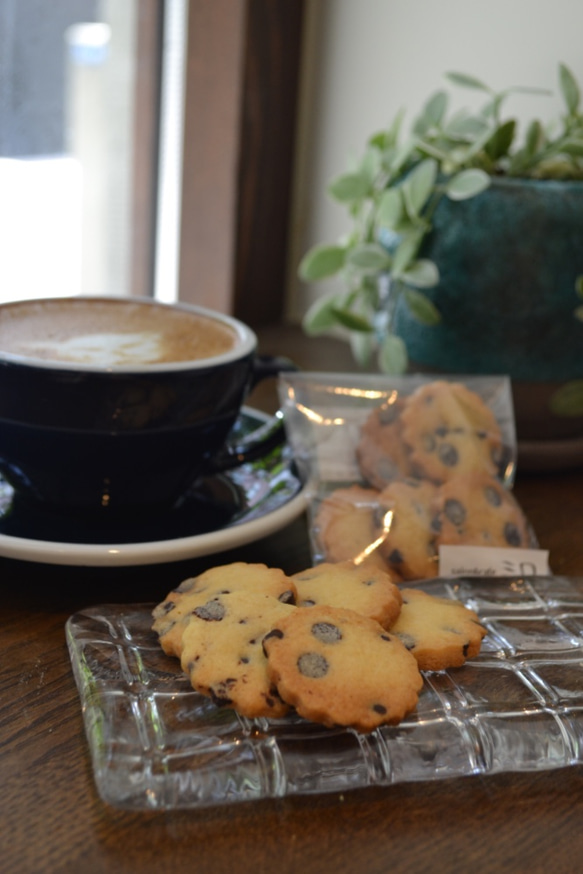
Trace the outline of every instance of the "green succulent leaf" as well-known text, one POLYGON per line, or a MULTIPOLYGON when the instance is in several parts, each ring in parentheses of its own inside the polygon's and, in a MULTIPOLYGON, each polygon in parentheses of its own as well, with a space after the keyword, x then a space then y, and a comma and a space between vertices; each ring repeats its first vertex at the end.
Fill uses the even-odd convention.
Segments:
POLYGON ((367 178, 367 192, 371 190, 376 176, 379 172, 381 165, 381 154, 377 148, 368 148, 361 162, 360 169, 360 173, 367 178))
POLYGON ((319 297, 308 309, 304 315, 302 322, 302 327, 305 333, 309 336, 315 336, 330 330, 338 324, 336 316, 336 311, 342 304, 345 296, 335 293, 319 297))
POLYGON ((539 120, 533 120, 528 127, 525 139, 525 150, 530 155, 534 155, 544 142, 544 133, 543 128, 539 120))
POLYGON ((402 107, 396 114, 387 132, 387 146, 396 146, 398 143, 400 134, 405 116, 405 111, 402 107))
POLYGON ((433 126, 439 126, 444 118, 447 110, 448 102, 448 96, 445 91, 441 90, 435 93, 429 98, 424 107, 423 114, 433 126))
POLYGON ((363 368, 368 367, 372 358, 376 345, 375 339, 372 333, 367 333, 360 331, 355 332, 351 332, 349 336, 349 342, 354 359, 363 368))
POLYGON ((576 157, 580 157, 583 156, 583 139, 568 138, 559 144, 559 150, 565 154, 576 157))
POLYGON ((480 112, 480 115, 485 119, 492 120, 498 118, 500 113, 500 108, 506 97, 506 94, 493 94, 489 100, 485 103, 480 112))
POLYGON ((398 375, 404 373, 407 368, 408 362, 407 348, 403 340, 399 337, 390 333, 385 338, 379 347, 378 354, 378 364, 381 371, 390 374, 398 375))
POLYGON ((370 180, 367 174, 362 172, 343 173, 330 183, 328 190, 329 194, 337 201, 344 203, 363 199, 370 193, 370 180))
POLYGON ((390 164, 390 170, 393 175, 398 175, 401 171, 416 148, 417 142, 417 138, 409 138, 403 145, 396 149, 395 153, 392 158, 390 164))
POLYGON ((451 200, 458 201, 464 200, 475 196, 488 188, 491 182, 491 177, 484 171, 477 168, 464 169, 450 178, 445 188, 445 193, 451 200))
POLYGON ((337 323, 351 331, 370 333, 373 331, 373 327, 367 318, 349 309, 335 308, 334 313, 337 323))
POLYGON ((369 137, 368 144, 370 147, 378 149, 382 152, 386 147, 386 131, 379 131, 369 137))
POLYGON ((395 229, 399 226, 404 214, 404 207, 401 193, 399 189, 393 188, 389 188, 381 195, 378 205, 377 218, 379 226, 395 229))
POLYGON ((559 64, 559 79, 561 92, 568 110, 571 115, 575 115, 578 109, 580 100, 580 92, 578 84, 572 72, 564 63, 559 64))
POLYGON ((483 136, 489 132, 491 128, 485 119, 475 116, 470 115, 465 111, 460 111, 451 117, 444 129, 444 134, 451 139, 463 141, 472 141, 478 136, 483 136))
POLYGON ((578 275, 575 281, 575 289, 576 293, 579 297, 583 299, 583 275, 578 275))
POLYGON ((552 395, 550 402, 550 409, 555 415, 565 417, 573 417, 583 415, 583 379, 576 379, 565 384, 552 395))
POLYGON ((424 235, 424 231, 420 229, 415 229, 404 237, 397 247, 393 259, 391 273, 396 278, 402 278, 403 274, 410 266, 416 257, 424 235))
POLYGON ((430 97, 424 106, 420 114, 413 125, 413 130, 417 135, 422 136, 440 126, 446 112, 448 99, 447 95, 444 91, 439 91, 430 97))
POLYGON ((458 72, 449 72, 445 74, 447 79, 456 85, 463 87, 490 93, 491 89, 479 79, 470 75, 458 72))
POLYGON ((514 139, 516 127, 516 121, 512 119, 499 126, 494 132, 486 144, 485 149, 487 153, 493 161, 497 161, 501 157, 507 154, 514 139))
POLYGON ((419 216, 434 188, 438 170, 437 162, 431 158, 427 158, 420 163, 409 175, 403 184, 402 188, 404 200, 408 214, 413 219, 419 216))
POLYGON ((374 243, 356 245, 347 256, 346 263, 360 271, 371 273, 376 273, 386 271, 391 268, 391 258, 385 249, 378 244, 374 243))
POLYGON ((451 156, 447 150, 438 147, 424 139, 420 139, 417 145, 417 149, 420 155, 433 158, 437 160, 441 164, 447 163, 451 156))
POLYGON ((317 281, 334 275, 344 266, 346 255, 346 248, 336 245, 319 244, 308 251, 301 261, 298 270, 300 278, 306 281, 317 281))
POLYGON ((422 324, 432 327, 440 323, 441 319, 441 315, 431 300, 426 295, 414 288, 409 288, 405 287, 403 290, 403 296, 412 315, 422 324))
POLYGON ((583 322, 583 306, 578 306, 574 311, 574 315, 579 321, 583 322))
POLYGON ((415 288, 430 288, 436 286, 439 282, 439 271, 436 264, 432 261, 428 259, 418 259, 405 270, 401 275, 402 281, 415 288))

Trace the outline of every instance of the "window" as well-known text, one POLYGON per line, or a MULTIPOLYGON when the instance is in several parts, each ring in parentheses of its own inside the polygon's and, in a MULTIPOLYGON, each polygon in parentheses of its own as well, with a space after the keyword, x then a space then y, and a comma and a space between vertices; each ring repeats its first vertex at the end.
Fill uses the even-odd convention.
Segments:
POLYGON ((3 256, 0 260, 0 299, 70 294, 153 294, 167 301, 178 297, 234 313, 256 325, 280 319, 282 311, 302 20, 302 0, 51 0, 0 0, 1 57, 0 82, 0 222, 3 256))
POLYGON ((135 289, 136 253, 133 243, 134 217, 135 125, 144 113, 138 102, 144 91, 143 79, 137 76, 144 49, 144 10, 154 5, 140 0, 59 0, 48 5, 40 0, 0 0, 4 62, 0 110, 0 221, 3 255, 0 261, 0 296, 10 298, 87 293, 123 294, 135 289))

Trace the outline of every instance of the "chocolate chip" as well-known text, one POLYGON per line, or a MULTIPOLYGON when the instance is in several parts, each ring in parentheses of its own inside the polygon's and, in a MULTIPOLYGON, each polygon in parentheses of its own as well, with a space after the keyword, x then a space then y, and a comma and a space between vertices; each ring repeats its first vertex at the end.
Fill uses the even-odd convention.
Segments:
POLYGON ((438 437, 442 438, 446 436, 449 432, 449 429, 445 426, 440 426, 435 429, 435 433, 438 437))
POLYGON ((431 434, 424 434, 422 437, 422 446, 425 451, 429 452, 433 452, 436 447, 436 442, 434 436, 431 434))
POLYGON ((417 642, 413 636, 404 632, 397 632, 397 636, 407 650, 411 650, 415 647, 417 642))
POLYGON ((276 687, 272 685, 269 690, 269 693, 265 697, 265 702, 269 707, 273 707, 283 702, 276 687))
POLYGON ((399 410, 394 404, 384 406, 380 407, 378 411, 378 420, 381 425, 391 425, 395 421, 398 416, 399 410))
POLYGON ((450 498, 446 500, 444 507, 444 514, 451 523, 456 526, 462 526, 466 519, 466 510, 463 504, 457 499, 450 498))
POLYGON ((274 628, 265 635, 263 639, 264 642, 271 638, 277 639, 281 639, 284 637, 284 633, 278 628, 274 628))
POLYGON ((302 601, 301 606, 308 607, 316 606, 315 605, 316 602, 312 599, 304 599, 306 600, 302 601))
POLYGON ((379 703, 372 705, 372 710, 376 713, 380 715, 383 715, 387 713, 387 708, 383 705, 379 703))
POLYGON ((287 590, 279 595, 278 599, 281 603, 288 604, 295 604, 295 593, 291 590, 287 590))
POLYGON ((504 527, 504 536, 507 543, 511 546, 517 547, 521 545, 522 539, 519 531, 515 524, 510 522, 507 522, 504 527))
POLYGON ((311 629, 312 635, 318 640, 323 643, 331 644, 340 641, 342 638, 342 632, 336 625, 326 622, 318 622, 313 625, 311 629))
POLYGON ((210 695, 214 703, 218 706, 227 706, 231 704, 232 700, 229 693, 231 688, 236 685, 236 678, 228 678, 223 681, 210 688, 210 695))
POLYGON ((439 445, 438 454, 438 459, 447 467, 455 467, 459 462, 459 454, 457 449, 451 444, 447 443, 443 443, 439 445))
POLYGON ((205 604, 194 609, 193 613, 199 618, 206 621, 221 621, 224 617, 226 613, 224 605, 219 601, 215 599, 211 599, 205 604))
POLYGON ((486 500, 491 506, 495 507, 499 507, 502 503, 502 496, 496 488, 492 486, 486 486, 483 491, 484 491, 484 496, 486 500))
POLYGON ((175 608, 176 604, 174 601, 167 601, 162 604, 162 608, 161 612, 165 615, 167 614, 175 608))
MULTIPOLYGON (((277 704, 281 704, 281 699, 279 696, 271 694, 272 695, 265 695, 264 698, 265 702, 268 707, 273 707, 277 705, 277 704)), ((275 690, 271 690, 272 693, 275 690)))
POLYGON ((394 549, 390 554, 388 558, 389 563, 396 565, 402 564, 404 560, 402 553, 398 549, 394 549))
POLYGON ((329 669, 329 664, 325 657, 318 653, 309 652, 303 654, 298 658, 297 665, 299 672, 304 676, 311 679, 318 679, 324 677, 327 673, 329 669))

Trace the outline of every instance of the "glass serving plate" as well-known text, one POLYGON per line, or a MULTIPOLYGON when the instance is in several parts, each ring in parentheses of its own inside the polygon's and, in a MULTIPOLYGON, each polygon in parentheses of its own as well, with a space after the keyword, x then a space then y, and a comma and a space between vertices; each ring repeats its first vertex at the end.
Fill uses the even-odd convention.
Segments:
POLYGON ((190 808, 309 793, 344 792, 358 788, 511 771, 537 771, 583 763, 583 579, 548 576, 527 578, 439 579, 424 583, 422 588, 435 595, 458 599, 477 611, 488 630, 479 656, 457 669, 427 674, 416 712, 396 727, 384 727, 366 736, 346 729, 331 730, 293 716, 283 719, 250 721, 194 692, 177 661, 164 655, 151 629, 150 604, 95 606, 71 616, 67 623, 67 637, 99 794, 105 802, 125 809, 190 808))

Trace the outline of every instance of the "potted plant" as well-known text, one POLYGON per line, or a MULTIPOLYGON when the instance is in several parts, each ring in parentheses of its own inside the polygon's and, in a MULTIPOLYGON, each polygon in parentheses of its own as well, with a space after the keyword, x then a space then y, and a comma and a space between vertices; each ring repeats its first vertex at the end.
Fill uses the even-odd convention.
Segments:
POLYGON ((519 439, 570 439, 583 433, 583 114, 579 84, 566 65, 560 64, 558 78, 565 111, 553 125, 545 126, 535 118, 520 132, 516 119, 503 117, 506 100, 513 92, 541 90, 515 87, 497 93, 477 78, 459 73, 446 74, 450 83, 484 94, 485 104, 480 111, 450 110, 450 96, 442 89, 429 98, 405 137, 401 112, 389 128, 371 136, 359 164, 330 183, 329 194, 348 209, 353 229, 339 242, 314 246, 301 261, 298 274, 308 282, 339 275, 342 287, 314 302, 302 323, 310 336, 338 327, 347 333, 357 363, 394 374, 409 369, 465 373, 507 373, 512 377, 519 439))

